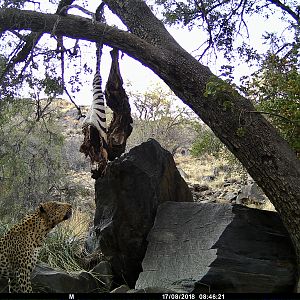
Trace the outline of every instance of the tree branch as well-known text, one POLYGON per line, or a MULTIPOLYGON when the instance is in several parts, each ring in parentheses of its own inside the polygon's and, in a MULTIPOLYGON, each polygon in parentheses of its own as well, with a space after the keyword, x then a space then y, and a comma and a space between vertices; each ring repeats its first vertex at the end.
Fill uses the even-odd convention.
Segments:
MULTIPOLYGON (((36 32, 31 32, 26 38, 26 42, 22 49, 10 60, 4 72, 1 74, 0 81, 1 82, 5 75, 17 64, 26 61, 31 51, 32 51, 39 41, 43 34, 43 31, 40 31, 36 32)), ((67 6, 72 4, 75 0, 61 0, 59 4, 57 9, 56 14, 59 14, 63 7, 67 6)))
POLYGON ((0 31, 19 29, 37 31, 43 29, 44 33, 52 34, 54 26, 55 28, 55 34, 60 35, 75 39, 80 39, 92 42, 99 42, 102 38, 104 43, 113 48, 117 48, 125 52, 132 57, 139 60, 147 66, 148 57, 152 54, 155 58, 161 55, 167 60, 166 53, 160 49, 151 45, 145 41, 133 34, 120 30, 115 27, 110 26, 98 22, 94 23, 89 19, 78 16, 68 15, 62 18, 57 22, 59 16, 52 14, 46 14, 33 11, 13 9, 5 9, 0 11, 0 31))
POLYGON ((136 0, 127 1, 119 0, 105 0, 102 2, 106 3, 110 10, 118 16, 130 31, 150 44, 157 46, 161 46, 164 48, 172 48, 175 44, 178 48, 178 44, 172 36, 168 32, 161 21, 156 18, 152 13, 150 9, 144 1, 136 0), (141 10, 143 13, 143 17, 141 20, 141 10), (139 26, 142 22, 145 26, 139 26))
POLYGON ((298 24, 300 24, 300 21, 299 14, 295 13, 290 7, 282 3, 281 1, 277 0, 266 0, 268 1, 280 8, 284 11, 288 13, 297 23, 298 24))

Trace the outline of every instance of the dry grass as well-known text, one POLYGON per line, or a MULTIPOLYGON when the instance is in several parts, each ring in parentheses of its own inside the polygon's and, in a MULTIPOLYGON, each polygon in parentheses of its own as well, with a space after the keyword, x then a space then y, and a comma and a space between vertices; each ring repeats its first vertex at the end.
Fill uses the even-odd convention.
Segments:
POLYGON ((47 237, 39 255, 39 259, 46 263, 52 267, 62 269, 68 272, 81 271, 82 267, 79 261, 83 250, 90 221, 90 218, 88 214, 75 209, 72 218, 58 225, 47 237))
POLYGON ((69 220, 65 222, 61 223, 62 228, 65 230, 70 232, 79 239, 87 237, 86 236, 87 231, 88 233, 90 223, 92 221, 89 213, 76 209, 73 213, 72 218, 69 220))
MULTIPOLYGON (((196 158, 191 156, 183 156, 179 155, 175 157, 176 165, 184 171, 188 176, 185 180, 186 180, 188 184, 197 184, 204 185, 208 186, 210 190, 214 193, 220 191, 220 196, 216 197, 216 201, 220 203, 228 203, 228 201, 222 197, 224 191, 226 190, 232 192, 238 192, 242 185, 247 183, 247 179, 250 177, 245 171, 241 171, 241 169, 231 165, 226 159, 222 158, 216 158, 212 156, 207 155, 200 158, 196 158), (226 166, 231 170, 227 171, 220 171, 213 181, 208 181, 202 178, 204 177, 213 175, 213 170, 216 168, 221 170, 226 166), (225 179, 229 179, 237 182, 228 187, 224 188, 224 183, 225 179)), ((269 199, 266 203, 262 204, 247 203, 246 206, 265 210, 276 211, 269 199)))
MULTIPOLYGON (((212 156, 207 155, 200 158, 195 158, 191 156, 179 156, 175 157, 175 161, 178 168, 179 166, 188 176, 187 181, 192 184, 197 183, 201 185, 204 184, 208 185, 207 181, 203 180, 203 176, 209 176, 213 174, 214 168, 221 168, 228 165, 228 163, 225 159, 221 158, 216 158, 212 156)), ((228 177, 228 173, 220 171, 219 175, 214 180, 209 183, 209 186, 213 189, 217 188, 218 189, 222 188, 224 181, 225 177, 228 177)), ((239 180, 241 176, 236 173, 232 172, 229 177, 239 180)))

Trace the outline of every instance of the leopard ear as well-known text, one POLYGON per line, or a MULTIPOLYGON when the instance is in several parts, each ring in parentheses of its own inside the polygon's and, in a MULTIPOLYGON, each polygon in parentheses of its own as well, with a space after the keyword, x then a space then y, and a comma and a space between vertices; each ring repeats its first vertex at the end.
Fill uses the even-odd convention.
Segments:
POLYGON ((45 208, 44 210, 43 203, 42 205, 41 203, 39 208, 41 213, 46 213, 45 208))

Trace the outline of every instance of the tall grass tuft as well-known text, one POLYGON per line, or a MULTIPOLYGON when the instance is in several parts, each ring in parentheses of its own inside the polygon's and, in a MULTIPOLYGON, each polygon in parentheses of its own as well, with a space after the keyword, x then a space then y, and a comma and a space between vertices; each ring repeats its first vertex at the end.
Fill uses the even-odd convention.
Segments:
POLYGON ((87 215, 78 211, 75 211, 71 220, 62 223, 56 227, 53 231, 49 233, 39 254, 39 260, 43 261, 53 268, 58 268, 66 271, 67 272, 73 272, 82 271, 82 267, 79 262, 79 258, 81 255, 83 249, 85 237, 89 223, 89 219, 87 215))

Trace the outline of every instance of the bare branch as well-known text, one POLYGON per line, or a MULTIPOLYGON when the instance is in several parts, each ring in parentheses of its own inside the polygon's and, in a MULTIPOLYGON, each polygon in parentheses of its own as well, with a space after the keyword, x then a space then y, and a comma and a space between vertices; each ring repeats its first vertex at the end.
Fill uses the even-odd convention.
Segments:
MULTIPOLYGON (((1 82, 6 74, 17 64, 23 62, 25 62, 25 69, 29 64, 26 60, 31 52, 35 47, 39 41, 43 34, 42 30, 37 32, 31 32, 26 38, 26 42, 22 49, 11 59, 3 73, 1 74, 0 81, 1 82)), ((70 5, 76 0, 61 0, 58 6, 56 13, 59 14, 59 11, 64 7, 68 5, 70 5)), ((23 72, 24 71, 24 67, 22 71, 23 72)))
POLYGON ((93 17, 94 15, 95 14, 86 9, 78 5, 67 5, 63 7, 56 13, 63 16, 66 16, 69 9, 74 8, 75 8, 88 15, 89 16, 93 17))
POLYGON ((68 96, 70 101, 73 103, 76 108, 78 112, 78 116, 77 119, 80 120, 78 119, 83 118, 86 116, 83 114, 82 113, 80 106, 77 105, 70 94, 66 88, 65 86, 64 89, 64 90, 67 95, 68 96))
POLYGON ((297 23, 298 24, 300 24, 300 21, 299 14, 293 11, 291 8, 280 1, 278 0, 266 0, 268 1, 280 8, 284 11, 288 13, 297 23))
POLYGON ((292 120, 286 117, 279 114, 270 112, 262 111, 249 111, 249 113, 257 113, 270 115, 275 117, 280 118, 284 120, 289 123, 296 124, 299 126, 300 124, 300 120, 292 120))

